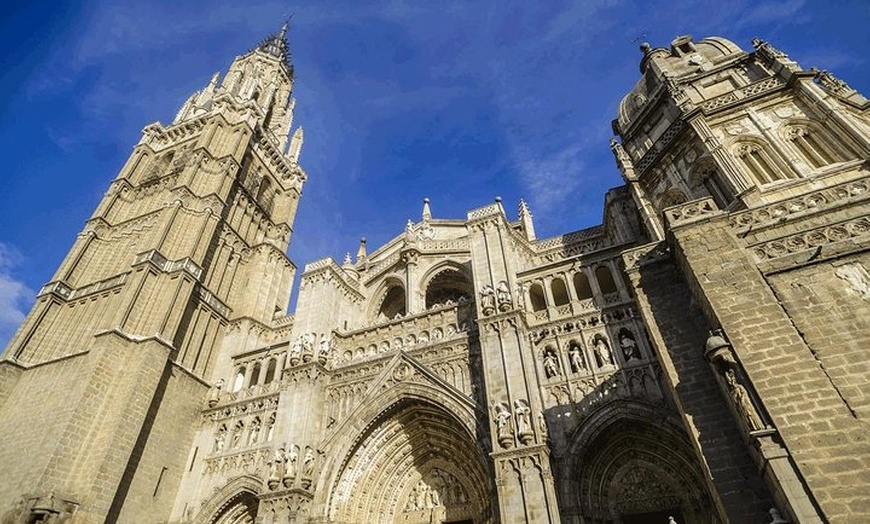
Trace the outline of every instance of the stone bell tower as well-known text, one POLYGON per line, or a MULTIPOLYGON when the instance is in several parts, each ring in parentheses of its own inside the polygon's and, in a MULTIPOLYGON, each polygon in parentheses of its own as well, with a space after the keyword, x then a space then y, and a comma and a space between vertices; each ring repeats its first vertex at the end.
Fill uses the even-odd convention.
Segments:
POLYGON ((186 461, 195 420, 214 370, 226 356, 229 347, 286 310, 295 269, 285 254, 306 175, 298 164, 302 140, 301 127, 290 138, 294 101, 291 97, 294 79, 285 27, 233 62, 222 81, 219 73, 184 103, 171 125, 150 124, 50 282, 42 288, 34 306, 0 360, 0 458, 0 508, 24 522, 62 521, 67 522, 138 522, 147 514, 150 521, 166 520, 186 461), (231 326, 235 338, 225 337, 231 326))

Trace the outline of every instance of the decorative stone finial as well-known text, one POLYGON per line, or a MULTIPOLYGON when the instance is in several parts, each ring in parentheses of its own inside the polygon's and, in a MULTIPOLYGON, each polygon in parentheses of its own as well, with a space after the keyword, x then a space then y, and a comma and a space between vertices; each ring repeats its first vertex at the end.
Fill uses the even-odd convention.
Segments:
POLYGON ((645 54, 650 51, 651 47, 651 45, 647 42, 642 42, 639 47, 640 51, 644 53, 645 54))
POLYGON ((361 262, 367 257, 366 248, 366 243, 367 241, 365 237, 361 237, 359 246, 357 254, 357 263, 361 262))
POLYGON ((502 202, 502 198, 500 196, 496 196, 495 198, 495 202, 497 203, 501 203, 502 202))
POLYGON ((346 252, 343 262, 343 266, 348 266, 352 265, 352 261, 351 256, 349 252, 346 252))
POLYGON ((424 198, 423 203, 422 217, 424 221, 425 220, 431 219, 432 215, 431 212, 430 203, 430 199, 428 198, 424 198))

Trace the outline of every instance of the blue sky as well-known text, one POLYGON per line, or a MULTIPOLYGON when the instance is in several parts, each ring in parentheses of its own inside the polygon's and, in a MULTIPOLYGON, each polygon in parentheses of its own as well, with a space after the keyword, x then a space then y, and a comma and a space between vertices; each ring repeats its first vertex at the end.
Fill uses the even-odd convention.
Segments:
POLYGON ((512 215, 521 196, 530 203, 540 238, 595 225, 601 220, 603 191, 621 183, 607 144, 618 101, 638 80, 639 41, 666 47, 677 34, 726 36, 748 50, 753 35, 767 39, 805 66, 832 70, 864 94, 870 93, 866 59, 870 41, 870 1, 831 0, 648 2, 617 0, 596 2, 460 1, 159 1, 147 3, 119 0, 72 3, 40 0, 5 8, 0 19, 0 90, 0 152, 6 164, 0 174, 0 348, 32 305, 35 292, 51 276, 148 122, 169 122, 186 97, 280 25, 284 16, 294 14, 289 36, 297 74, 295 123, 306 128, 301 161, 309 175, 289 253, 300 268, 314 259, 354 252, 363 234, 374 248, 401 231, 408 218, 418 221, 423 197, 430 197, 436 218, 457 218, 500 195, 512 215))

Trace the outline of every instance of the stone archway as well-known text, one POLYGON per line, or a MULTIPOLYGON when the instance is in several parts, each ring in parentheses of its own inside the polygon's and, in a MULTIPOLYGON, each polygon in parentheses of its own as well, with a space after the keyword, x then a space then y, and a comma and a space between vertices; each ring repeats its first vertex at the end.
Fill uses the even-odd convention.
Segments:
POLYGON ((461 423, 442 408, 428 402, 410 399, 396 404, 371 423, 343 462, 330 494, 329 517, 331 521, 353 524, 374 522, 385 523, 420 524, 465 522, 477 524, 491 522, 490 482, 479 446, 461 423))
POLYGON ((249 475, 245 475, 233 479, 216 492, 206 501, 194 520, 195 524, 254 524, 257 516, 259 504, 259 494, 263 481, 257 477, 249 475))
POLYGON ((656 417, 641 406, 610 406, 603 407, 601 412, 578 431, 572 444, 572 456, 562 481, 561 495, 564 502, 585 524, 642 524, 656 522, 666 524, 672 515, 679 524, 713 524, 719 522, 707 491, 701 468, 681 430, 660 416, 656 417))

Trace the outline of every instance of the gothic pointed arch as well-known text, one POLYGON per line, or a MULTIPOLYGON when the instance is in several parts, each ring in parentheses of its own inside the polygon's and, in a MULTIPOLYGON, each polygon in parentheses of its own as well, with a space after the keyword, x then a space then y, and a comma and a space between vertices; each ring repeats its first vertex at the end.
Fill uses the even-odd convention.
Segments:
POLYGON ((367 425, 343 458, 334 463, 335 470, 329 479, 328 517, 335 522, 432 522, 455 521, 486 522, 491 516, 490 477, 483 454, 478 443, 459 420, 444 407, 432 401, 406 396, 389 405, 367 425))
POLYGON ((257 514, 259 502, 258 496, 262 490, 263 480, 253 475, 243 475, 227 482, 223 487, 219 489, 203 504, 202 508, 196 516, 194 522, 198 524, 254 524, 257 514))
POLYGON ((370 318, 377 320, 386 320, 406 315, 407 311, 405 283, 398 278, 394 277, 388 277, 378 286, 377 291, 373 294, 370 309, 370 318))
POLYGON ((603 406, 589 416, 569 439, 567 464, 561 471, 558 486, 564 509, 563 518, 575 515, 584 522, 596 523, 613 522, 667 522, 670 515, 682 524, 707 524, 718 521, 707 490, 702 466, 697 460, 684 432, 675 417, 662 413, 661 408, 640 402, 621 400, 603 406))
POLYGON ((424 277, 420 280, 421 284, 420 288, 425 296, 425 305, 426 309, 450 302, 455 303, 472 299, 474 293, 472 280, 468 270, 465 266, 451 261, 446 261, 431 268, 424 277))
POLYGON ((360 406, 338 426, 325 443, 326 459, 316 492, 325 494, 323 503, 331 520, 345 522, 425 522, 460 521, 483 522, 490 518, 491 477, 478 421, 481 416, 472 400, 442 381, 408 356, 400 352, 375 382, 360 406))

